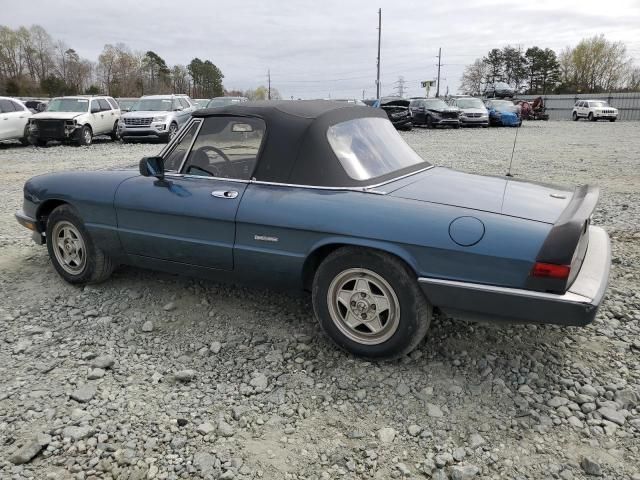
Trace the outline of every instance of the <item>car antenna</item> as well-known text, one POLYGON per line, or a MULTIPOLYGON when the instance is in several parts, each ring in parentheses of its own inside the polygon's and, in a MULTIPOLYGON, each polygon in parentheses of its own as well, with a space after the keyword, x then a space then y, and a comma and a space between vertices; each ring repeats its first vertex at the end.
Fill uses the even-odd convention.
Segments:
POLYGON ((516 131, 511 157, 509 165, 508 170, 505 175, 507 177, 513 177, 512 173, 511 175, 511 171, 514 155, 515 150, 518 134, 520 127, 521 126, 517 126, 519 127, 516 127, 516 131))

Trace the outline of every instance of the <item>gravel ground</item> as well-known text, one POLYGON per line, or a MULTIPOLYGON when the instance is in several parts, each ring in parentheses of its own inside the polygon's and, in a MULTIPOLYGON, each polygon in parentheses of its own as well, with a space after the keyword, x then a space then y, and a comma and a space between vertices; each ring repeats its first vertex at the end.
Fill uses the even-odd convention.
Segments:
MULTIPOLYGON (((604 190, 593 221, 604 226, 612 237, 613 261, 610 289, 595 322, 586 328, 468 323, 437 316, 425 342, 408 357, 391 363, 366 362, 337 350, 315 324, 309 299, 227 286, 122 267, 103 285, 77 289, 62 282, 50 265, 44 248, 34 246, 11 216, 21 205, 22 185, 30 176, 56 170, 98 169, 129 165, 161 148, 156 144, 120 145, 105 141, 83 148, 56 146, 45 149, 0 144, 0 201, 3 206, 0 225, 0 479, 175 479, 179 478, 266 479, 392 478, 475 479, 584 479, 595 475, 618 480, 640 480, 640 173, 640 123, 528 122, 520 130, 513 167, 516 177, 566 184, 596 183, 604 190)), ((416 129, 403 135, 421 154, 438 164, 485 174, 504 175, 516 129, 431 131, 416 129)))

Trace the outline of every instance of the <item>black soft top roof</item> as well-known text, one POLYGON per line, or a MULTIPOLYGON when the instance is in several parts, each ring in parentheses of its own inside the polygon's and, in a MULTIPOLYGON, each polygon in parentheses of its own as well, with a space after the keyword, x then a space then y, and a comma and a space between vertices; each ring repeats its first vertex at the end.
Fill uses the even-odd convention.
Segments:
MULTIPOLYGON (((377 118, 388 119, 384 110, 341 102, 322 100, 302 100, 300 101, 259 101, 238 103, 215 108, 198 110, 191 115, 195 118, 232 115, 256 117, 264 120, 266 125, 266 135, 254 177, 259 181, 304 185, 335 187, 360 187, 370 185, 372 181, 355 181, 347 175, 328 142, 326 132, 331 125, 359 118, 377 118)), ((385 181, 386 177, 372 180, 385 181)))

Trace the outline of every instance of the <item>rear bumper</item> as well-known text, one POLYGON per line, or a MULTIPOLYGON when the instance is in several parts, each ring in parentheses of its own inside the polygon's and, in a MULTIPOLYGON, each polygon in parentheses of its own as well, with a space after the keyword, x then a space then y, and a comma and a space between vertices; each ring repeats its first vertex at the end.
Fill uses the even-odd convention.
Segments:
POLYGON ((593 321, 606 289, 611 261, 611 249, 608 235, 602 228, 590 226, 588 231, 589 241, 585 257, 577 277, 566 293, 558 294, 456 281, 426 278, 418 279, 421 288, 430 302, 444 311, 468 317, 479 317, 485 319, 568 325, 585 325, 593 321))

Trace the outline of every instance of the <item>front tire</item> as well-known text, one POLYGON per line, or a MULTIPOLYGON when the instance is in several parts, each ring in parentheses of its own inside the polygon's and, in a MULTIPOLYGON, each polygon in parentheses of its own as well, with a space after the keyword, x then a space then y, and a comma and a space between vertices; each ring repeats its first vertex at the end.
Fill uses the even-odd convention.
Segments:
POLYGON ((427 116, 426 119, 426 128, 429 129, 433 129, 434 127, 433 121, 431 116, 427 116))
POLYGON ((572 120, 574 121, 578 121, 579 118, 578 117, 577 113, 574 111, 572 114, 572 120))
POLYGON ((587 117, 589 121, 596 121, 596 120, 592 112, 590 112, 587 117))
POLYGON ((612 123, 616 121, 616 120, 617 119, 613 118, 608 120, 611 122, 612 122, 612 123))
POLYGON ((77 144, 81 146, 88 146, 92 144, 92 140, 93 134, 90 126, 86 125, 84 125, 81 130, 79 136, 77 140, 77 144))
POLYGON ((172 122, 169 127, 169 129, 167 137, 167 141, 171 141, 175 136, 177 133, 179 129, 179 128, 177 124, 178 123, 172 122))
POLYGON ((343 349, 358 356, 375 359, 388 359, 400 357, 412 351, 425 337, 432 315, 432 309, 418 285, 413 272, 399 259, 380 251, 345 246, 333 252, 323 261, 317 271, 313 281, 312 298, 315 315, 325 332, 343 349))
POLYGON ((81 219, 74 208, 68 205, 62 205, 54 209, 48 218, 46 231, 47 245, 49 256, 54 267, 60 276, 70 284, 86 284, 102 282, 110 276, 114 268, 113 260, 101 250, 95 246, 81 219))

